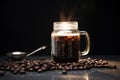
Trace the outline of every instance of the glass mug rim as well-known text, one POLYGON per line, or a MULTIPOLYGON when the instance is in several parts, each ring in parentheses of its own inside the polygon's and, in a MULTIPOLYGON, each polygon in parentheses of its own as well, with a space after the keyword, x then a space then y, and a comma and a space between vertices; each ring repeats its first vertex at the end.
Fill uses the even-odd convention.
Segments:
POLYGON ((78 28, 78 22, 76 21, 63 21, 61 22, 54 22, 53 25, 53 29, 56 30, 71 30, 69 29, 77 30, 78 28))

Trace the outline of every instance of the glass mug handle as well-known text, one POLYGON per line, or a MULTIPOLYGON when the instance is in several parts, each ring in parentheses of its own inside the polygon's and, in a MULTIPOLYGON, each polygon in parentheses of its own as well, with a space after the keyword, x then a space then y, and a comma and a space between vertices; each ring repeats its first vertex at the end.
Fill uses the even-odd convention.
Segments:
POLYGON ((80 56, 83 56, 88 54, 90 49, 90 39, 89 35, 87 31, 80 31, 80 35, 83 36, 85 36, 86 42, 86 47, 84 51, 79 51, 80 56))

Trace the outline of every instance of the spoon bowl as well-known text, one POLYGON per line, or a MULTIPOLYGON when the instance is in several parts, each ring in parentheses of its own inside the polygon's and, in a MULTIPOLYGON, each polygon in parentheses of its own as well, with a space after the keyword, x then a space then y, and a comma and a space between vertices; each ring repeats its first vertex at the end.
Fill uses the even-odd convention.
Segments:
POLYGON ((7 53, 8 58, 12 60, 20 60, 26 57, 27 53, 26 52, 14 51, 16 52, 11 52, 7 53))
POLYGON ((18 51, 12 52, 7 53, 8 58, 12 60, 20 60, 24 59, 29 56, 37 52, 46 48, 46 46, 41 46, 41 47, 35 50, 28 54, 25 52, 18 51))

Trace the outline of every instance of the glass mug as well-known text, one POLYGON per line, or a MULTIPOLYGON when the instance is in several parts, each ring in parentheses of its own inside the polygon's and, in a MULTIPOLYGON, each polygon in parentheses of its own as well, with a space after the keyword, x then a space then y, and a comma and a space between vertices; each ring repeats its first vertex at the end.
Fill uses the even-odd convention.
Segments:
POLYGON ((76 62, 80 59, 80 55, 81 56, 87 55, 90 49, 90 41, 89 34, 85 31, 79 31, 78 28, 78 22, 76 21, 71 21, 67 22, 54 22, 54 26, 53 31, 51 34, 51 48, 52 46, 51 53, 51 57, 53 61, 58 62, 76 62), (81 35, 84 35, 86 39, 86 47, 84 51, 80 51, 80 43, 81 35))

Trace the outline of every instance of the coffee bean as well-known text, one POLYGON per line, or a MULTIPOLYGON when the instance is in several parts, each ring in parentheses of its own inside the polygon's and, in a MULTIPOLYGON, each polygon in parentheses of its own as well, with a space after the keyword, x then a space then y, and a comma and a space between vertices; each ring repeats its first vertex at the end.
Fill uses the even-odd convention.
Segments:
POLYGON ((67 70, 63 70, 62 73, 63 74, 67 74, 67 70))
POLYGON ((1 65, 0 70, 4 70, 4 67, 2 66, 1 65))
POLYGON ((72 70, 73 68, 73 66, 71 65, 69 65, 69 70, 72 70))
POLYGON ((22 74, 25 74, 25 70, 20 70, 21 75, 22 74))
POLYGON ((44 71, 42 69, 38 69, 37 72, 39 73, 44 71))
POLYGON ((16 69, 12 67, 10 70, 12 72, 16 69))
POLYGON ((45 71, 46 71, 46 68, 45 67, 41 67, 42 70, 45 71))
POLYGON ((56 64, 57 68, 60 64, 58 63, 56 64))
POLYGON ((84 70, 84 67, 81 67, 80 65, 79 70, 84 70))
POLYGON ((56 69, 54 67, 50 67, 51 72, 52 71, 56 69))
POLYGON ((76 67, 73 67, 74 70, 78 70, 78 67, 74 66, 76 67))
POLYGON ((39 69, 39 66, 34 66, 34 68, 35 70, 39 69))
POLYGON ((48 64, 44 63, 46 64, 43 64, 44 67, 48 67, 48 64))
POLYGON ((19 65, 15 65, 12 67, 17 68, 19 67, 19 65))
POLYGON ((60 64, 58 67, 59 71, 60 70, 63 68, 60 64))
POLYGON ((7 61, 4 63, 0 63, 0 73, 2 76, 2 71, 4 75, 5 71, 10 71, 15 74, 21 73, 19 74, 25 74, 27 70, 28 71, 32 71, 41 72, 52 70, 62 70, 62 73, 65 74, 66 74, 68 70, 84 70, 94 68, 107 68, 114 69, 118 67, 114 65, 111 65, 108 63, 109 62, 102 59, 95 59, 87 58, 89 59, 80 60, 77 62, 72 62, 62 63, 58 63, 53 61, 49 61, 44 59, 36 60, 32 60, 34 59, 30 60, 16 61, 7 61))
POLYGON ((18 71, 14 70, 13 72, 14 74, 18 74, 18 71))
POLYGON ((38 66, 40 64, 37 62, 35 62, 34 65, 38 66))
POLYGON ((65 63, 61 63, 62 67, 63 66, 67 65, 65 63))
POLYGON ((26 65, 30 65, 30 62, 27 62, 26 65))
POLYGON ((2 65, 2 63, 0 63, 0 68, 2 65))
POLYGON ((115 66, 114 64, 113 68, 117 68, 116 64, 115 66))
POLYGON ((69 70, 69 67, 68 66, 64 66, 64 69, 69 70))
POLYGON ((116 65, 111 65, 108 67, 112 69, 117 68, 116 65))
POLYGON ((0 70, 0 76, 3 76, 5 73, 3 70, 0 70))
POLYGON ((24 64, 19 65, 22 67, 23 67, 27 66, 24 64))
POLYGON ((10 70, 10 66, 7 66, 6 69, 8 72, 10 70))
POLYGON ((68 66, 72 64, 69 62, 67 62, 66 65, 68 65, 68 66))
POLYGON ((30 71, 34 71, 34 69, 32 68, 27 69, 30 71))
POLYGON ((29 65, 29 66, 24 67, 28 70, 32 67, 29 65))

